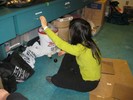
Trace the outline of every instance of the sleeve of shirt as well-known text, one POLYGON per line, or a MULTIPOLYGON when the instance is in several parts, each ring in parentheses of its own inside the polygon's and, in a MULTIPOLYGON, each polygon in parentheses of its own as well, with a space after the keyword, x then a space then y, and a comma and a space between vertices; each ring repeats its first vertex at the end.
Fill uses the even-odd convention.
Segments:
POLYGON ((51 37, 51 39, 55 44, 57 47, 61 49, 70 54, 77 56, 82 52, 80 51, 84 49, 84 48, 81 44, 73 45, 63 40, 54 33, 51 29, 47 28, 45 30, 45 34, 46 32, 49 37, 50 39, 51 37))

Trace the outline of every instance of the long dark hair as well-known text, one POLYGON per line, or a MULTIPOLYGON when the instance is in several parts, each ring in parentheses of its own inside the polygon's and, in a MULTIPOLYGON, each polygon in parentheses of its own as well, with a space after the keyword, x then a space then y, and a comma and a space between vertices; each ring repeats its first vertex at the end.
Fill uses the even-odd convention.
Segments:
POLYGON ((91 27, 89 23, 85 20, 81 18, 77 18, 73 19, 70 23, 69 29, 70 29, 71 44, 77 45, 76 44, 80 43, 89 48, 92 50, 93 57, 98 60, 99 63, 101 63, 101 58, 100 56, 101 54, 99 49, 95 43, 92 38, 91 29, 91 27))

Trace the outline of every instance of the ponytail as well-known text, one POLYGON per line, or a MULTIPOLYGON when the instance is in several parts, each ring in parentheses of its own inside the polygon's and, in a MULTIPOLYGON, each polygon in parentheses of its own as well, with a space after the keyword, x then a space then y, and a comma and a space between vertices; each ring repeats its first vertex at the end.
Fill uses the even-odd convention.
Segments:
POLYGON ((92 39, 90 40, 92 41, 87 41, 85 44, 87 45, 84 45, 92 50, 93 57, 98 60, 99 64, 101 63, 101 53, 98 47, 92 39))

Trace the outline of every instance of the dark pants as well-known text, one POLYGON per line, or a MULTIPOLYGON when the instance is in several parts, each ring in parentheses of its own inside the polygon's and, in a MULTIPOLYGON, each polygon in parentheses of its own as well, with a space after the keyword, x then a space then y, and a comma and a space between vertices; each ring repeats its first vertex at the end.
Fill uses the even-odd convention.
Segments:
POLYGON ((12 93, 8 96, 6 100, 27 100, 29 99, 25 97, 21 94, 16 92, 17 93, 12 93))
POLYGON ((53 76, 52 77, 52 83, 57 86, 63 88, 70 89, 82 92, 88 92, 96 88, 99 82, 100 81, 87 81, 83 80, 81 74, 80 75, 79 65, 77 64, 75 56, 69 55, 71 54, 66 54, 64 57, 58 72, 53 76))

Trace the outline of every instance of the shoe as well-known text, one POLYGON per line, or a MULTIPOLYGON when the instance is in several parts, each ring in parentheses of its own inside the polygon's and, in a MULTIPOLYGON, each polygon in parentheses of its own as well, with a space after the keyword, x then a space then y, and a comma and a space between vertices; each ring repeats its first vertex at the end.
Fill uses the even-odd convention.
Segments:
POLYGON ((51 78, 52 80, 52 76, 46 76, 46 80, 50 83, 52 83, 51 78))

